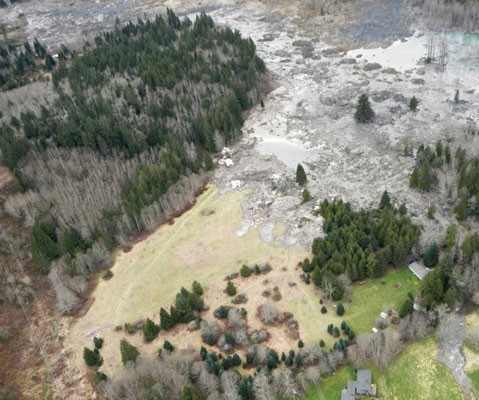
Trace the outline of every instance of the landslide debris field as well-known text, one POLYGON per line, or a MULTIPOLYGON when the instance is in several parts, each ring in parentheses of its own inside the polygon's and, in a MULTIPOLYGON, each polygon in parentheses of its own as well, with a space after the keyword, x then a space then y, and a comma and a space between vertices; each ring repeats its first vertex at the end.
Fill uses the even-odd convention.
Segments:
MULTIPOLYGON (((423 226, 427 243, 439 237, 447 225, 455 220, 452 211, 454 201, 439 193, 423 193, 409 188, 408 178, 415 163, 414 152, 420 144, 434 144, 438 139, 473 150, 477 148, 478 134, 472 137, 466 133, 466 126, 479 118, 479 61, 476 56, 479 49, 479 34, 441 33, 423 30, 419 19, 411 26, 412 15, 403 2, 386 2, 377 15, 372 12, 373 2, 364 1, 363 11, 353 7, 322 16, 317 13, 308 16, 306 10, 293 2, 285 12, 280 3, 209 1, 193 4, 181 1, 144 1, 70 2, 38 1, 20 3, 3 10, 0 19, 11 39, 21 41, 36 37, 52 50, 60 43, 78 47, 96 32, 114 27, 117 17, 120 22, 139 17, 150 17, 171 7, 179 13, 192 14, 205 9, 219 24, 227 24, 253 39, 270 73, 273 89, 264 100, 264 107, 258 106, 249 113, 244 124, 242 138, 218 157, 233 160, 231 167, 220 162, 211 181, 217 187, 209 202, 227 203, 233 200, 242 207, 227 215, 229 231, 246 250, 237 247, 230 258, 216 261, 228 266, 223 272, 210 272, 223 289, 223 276, 238 269, 241 262, 251 263, 265 261, 271 256, 280 258, 274 270, 278 274, 283 264, 292 275, 296 264, 309 248, 314 237, 322 234, 322 218, 311 214, 315 204, 325 198, 341 197, 356 207, 366 207, 377 204, 383 191, 388 190, 394 203, 405 203, 415 222, 423 226), (357 98, 364 92, 369 95, 377 119, 371 124, 357 125, 353 118, 357 98), (304 164, 308 178, 307 186, 314 199, 301 205, 301 191, 295 183, 295 170, 298 163, 304 164), (437 52, 444 44, 448 56, 444 71, 436 63, 425 64, 431 39, 437 52), (436 220, 428 219, 425 212, 432 201, 437 206, 436 220), (413 95, 420 100, 417 112, 408 111, 408 102, 413 95), (404 155, 405 144, 413 148, 412 154, 404 155), (456 90, 460 92, 460 102, 453 101, 456 90), (378 17, 387 24, 371 24, 378 17)), ((79 351, 100 328, 94 324, 104 316, 94 303, 88 314, 76 321, 64 319, 59 334, 67 344, 70 337, 76 338, 63 351, 72 356, 70 383, 62 375, 60 385, 76 384, 79 398, 85 398, 79 383, 85 368, 79 351)), ((106 341, 110 340, 105 330, 132 319, 137 314, 142 317, 172 300, 182 281, 172 287, 157 300, 166 303, 135 309, 122 308, 121 298, 111 299, 118 311, 103 328, 106 341)), ((148 256, 148 246, 166 228, 142 242, 144 257, 148 256)), ((129 257, 126 253, 119 255, 113 271, 120 277, 121 263, 129 257)), ((103 282, 96 288, 99 300, 113 281, 103 282)), ((194 217, 210 219, 222 227, 221 221, 214 215, 194 217)), ((166 230, 179 229, 176 223, 166 230)), ((107 362, 114 366, 118 358, 107 362)), ((128 290, 127 278, 123 290, 128 290)))

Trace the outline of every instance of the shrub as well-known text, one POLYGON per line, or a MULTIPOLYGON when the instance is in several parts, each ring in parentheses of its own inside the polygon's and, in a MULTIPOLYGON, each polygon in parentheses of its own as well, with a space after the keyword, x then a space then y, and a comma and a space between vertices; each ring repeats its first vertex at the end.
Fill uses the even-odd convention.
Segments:
POLYGON ((311 280, 310 275, 308 274, 306 274, 305 278, 305 282, 308 286, 310 284, 311 280))
POLYGON ((333 330, 333 334, 332 332, 333 337, 337 338, 338 337, 340 336, 340 332, 338 328, 339 327, 334 327, 333 330))
POLYGON ((234 346, 235 344, 235 339, 231 332, 225 332, 224 335, 225 343, 231 346, 234 346))
POLYGON ((301 339, 299 340, 298 341, 298 346, 299 348, 303 348, 304 347, 304 343, 301 339))
POLYGON ((113 272, 109 269, 107 270, 103 273, 102 278, 104 280, 110 280, 113 276, 113 272))
POLYGON ((256 275, 260 275, 261 274, 261 270, 259 266, 256 264, 254 267, 254 271, 256 275))
POLYGON ((172 352, 174 351, 174 346, 167 340, 166 339, 163 345, 163 349, 167 351, 172 352))
POLYGON ((133 325, 130 323, 125 323, 124 327, 126 332, 129 334, 131 334, 135 333, 135 329, 133 325))
POLYGON ((321 308, 321 313, 323 314, 327 313, 327 308, 323 305, 321 308))
POLYGON ((85 362, 89 367, 100 366, 102 365, 103 361, 98 351, 94 352, 96 351, 89 349, 85 346, 83 353, 83 357, 85 362))
POLYGON ((434 219, 435 214, 436 212, 436 208, 434 203, 431 203, 429 206, 427 211, 427 215, 428 219, 434 219))
POLYGON ((93 380, 96 385, 97 385, 103 381, 106 381, 107 379, 107 375, 102 372, 96 370, 93 376, 93 380))
POLYGON ((319 343, 320 348, 321 347, 324 347, 325 345, 325 343, 323 339, 321 339, 319 343))
POLYGON ((237 290, 233 282, 232 281, 228 281, 225 291, 226 292, 228 296, 233 296, 237 294, 237 290))
POLYGON ((333 324, 329 324, 327 328, 327 332, 332 335, 333 333, 333 324))
POLYGON ((306 188, 304 188, 302 192, 302 204, 303 204, 310 201, 313 198, 310 193, 308 189, 306 188))
POLYGON ((148 318, 142 328, 144 339, 146 342, 150 342, 156 338, 157 337, 160 330, 160 327, 153 322, 153 321, 148 318))
POLYGON ((341 330, 345 331, 348 326, 346 322, 344 321, 342 321, 340 326, 341 330))
POLYGON ((226 319, 228 316, 229 310, 232 308, 227 306, 222 305, 215 310, 213 314, 217 319, 226 319))
POLYGON ((139 352, 137 348, 129 343, 126 339, 122 339, 120 343, 120 349, 122 361, 123 365, 125 365, 129 362, 135 362, 140 353, 139 352))
POLYGON ((252 270, 249 266, 244 264, 240 270, 240 275, 245 278, 250 276, 251 275, 253 271, 252 270))
POLYGON ((339 303, 336 309, 336 312, 338 316, 343 316, 345 312, 344 305, 343 307, 342 303, 339 303))
POLYGON ((99 350, 101 349, 104 342, 103 338, 99 337, 94 337, 93 340, 95 348, 99 350))

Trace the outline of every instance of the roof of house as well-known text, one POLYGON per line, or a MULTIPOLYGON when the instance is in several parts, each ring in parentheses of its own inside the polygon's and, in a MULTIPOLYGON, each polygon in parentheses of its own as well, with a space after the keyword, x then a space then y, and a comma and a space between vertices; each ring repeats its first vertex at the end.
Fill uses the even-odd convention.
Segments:
POLYGON ((356 377, 357 375, 357 381, 348 381, 346 388, 342 392, 341 396, 341 400, 355 400, 357 395, 366 395, 371 394, 371 384, 372 380, 371 375, 371 370, 360 369, 362 370, 357 370, 356 377))
POLYGON ((410 264, 409 265, 408 267, 418 279, 421 280, 429 273, 429 269, 428 269, 421 264, 417 263, 418 262, 414 262, 410 264))

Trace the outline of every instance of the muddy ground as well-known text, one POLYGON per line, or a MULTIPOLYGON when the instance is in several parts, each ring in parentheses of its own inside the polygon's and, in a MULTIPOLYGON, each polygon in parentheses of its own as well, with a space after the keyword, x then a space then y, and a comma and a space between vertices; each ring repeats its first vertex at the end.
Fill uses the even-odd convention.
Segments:
POLYGON ((383 191, 388 190, 395 204, 405 203, 414 220, 424 228, 424 243, 439 238, 446 226, 454 220, 451 212, 454 201, 439 193, 420 193, 408 188, 408 177, 415 162, 413 155, 404 156, 404 143, 409 143, 414 149, 421 143, 432 144, 440 138, 476 151, 479 138, 471 139, 464 134, 467 122, 479 120, 479 83, 478 64, 479 36, 425 31, 417 10, 408 9, 405 1, 363 1, 325 7, 324 16, 314 2, 267 0, 260 2, 223 0, 217 1, 188 2, 180 0, 158 1, 49 1, 31 0, 0 11, 0 24, 7 26, 8 38, 14 40, 38 38, 53 50, 61 43, 78 48, 98 31, 112 28, 117 22, 151 17, 171 6, 177 13, 193 15, 200 10, 207 10, 218 23, 230 25, 253 39, 276 87, 264 100, 265 108, 257 107, 251 111, 245 123, 242 140, 230 146, 230 156, 234 163, 233 167, 219 166, 213 180, 222 192, 250 188, 250 193, 243 203, 243 220, 236 234, 240 236, 253 226, 257 226, 264 241, 272 241, 275 223, 282 222, 286 228, 280 240, 285 247, 300 243, 308 249, 313 238, 321 234, 321 218, 312 217, 311 211, 320 200, 339 196, 358 207, 367 207, 377 204, 383 191), (359 125, 352 120, 357 98, 364 92, 370 96, 376 119, 373 124, 359 125), (432 38, 437 49, 444 42, 448 50, 446 70, 439 70, 437 64, 424 64, 428 44, 432 38), (306 167, 309 188, 315 198, 301 206, 301 192, 294 181, 295 167, 300 162, 306 167), (408 111, 408 101, 414 94, 420 101, 418 112, 408 111), (427 220, 426 211, 432 201, 437 207, 436 220, 427 220), (460 91, 461 101, 457 104, 452 101, 456 90, 460 91))

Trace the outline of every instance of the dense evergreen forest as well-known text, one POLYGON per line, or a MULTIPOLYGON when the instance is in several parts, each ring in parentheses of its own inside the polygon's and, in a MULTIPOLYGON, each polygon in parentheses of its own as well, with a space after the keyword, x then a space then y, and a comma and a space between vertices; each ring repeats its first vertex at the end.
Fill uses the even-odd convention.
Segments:
POLYGON ((7 211, 31 228, 32 257, 36 267, 40 272, 48 273, 57 291, 61 311, 70 311, 86 288, 86 277, 96 265, 108 259, 108 250, 188 205, 204 183, 204 172, 213 167, 212 153, 236 138, 243 122, 242 112, 258 101, 265 86, 265 64, 256 54, 252 39, 243 39, 238 31, 216 27, 209 16, 202 14, 193 22, 186 18, 181 20, 169 9, 167 15, 123 26, 97 36, 93 45, 86 45, 82 54, 69 53, 69 57, 61 57, 51 74, 57 97, 51 106, 45 105, 39 110, 22 112, 18 118, 14 116, 0 128, 0 145, 4 162, 15 174, 19 193, 5 202, 7 211))
POLYGON ((449 145, 445 145, 439 140, 434 147, 421 145, 417 151, 416 165, 413 170, 409 182, 411 187, 424 191, 430 191, 439 190, 441 183, 445 186, 442 190, 446 192, 451 200, 455 201, 454 211, 458 220, 462 221, 470 217, 479 219, 479 157, 469 157, 465 149, 458 147, 452 156, 452 151, 449 145))
POLYGON ((311 275, 313 282, 317 285, 322 287, 332 300, 340 300, 344 293, 346 276, 353 281, 362 280, 368 277, 378 277, 384 274, 388 266, 401 267, 407 265, 408 257, 412 248, 419 238, 420 234, 419 228, 412 223, 406 212, 404 204, 398 209, 391 205, 388 193, 384 192, 378 208, 368 211, 363 209, 359 211, 353 211, 349 203, 338 200, 331 202, 324 200, 321 204, 319 212, 324 219, 323 226, 327 236, 323 238, 315 238, 312 247, 313 256, 311 260, 307 258, 303 261, 302 266, 304 272, 311 275))

